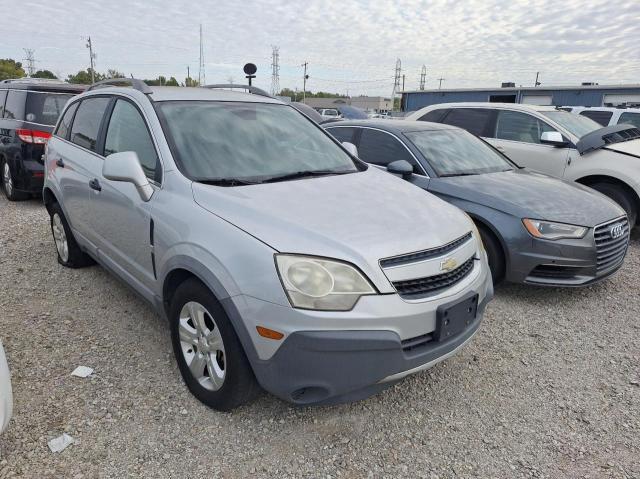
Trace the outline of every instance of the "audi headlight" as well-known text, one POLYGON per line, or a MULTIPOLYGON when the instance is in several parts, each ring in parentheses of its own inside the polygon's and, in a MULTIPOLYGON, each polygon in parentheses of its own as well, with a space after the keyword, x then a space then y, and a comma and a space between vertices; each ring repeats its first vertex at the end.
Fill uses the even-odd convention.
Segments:
POLYGON ((376 294, 376 291, 370 283, 354 266, 341 262, 327 259, 295 255, 277 254, 276 263, 282 284, 293 307, 305 309, 346 311, 351 309, 362 295, 376 294))
POLYGON ((551 240, 566 239, 579 239, 585 236, 589 228, 568 224, 551 222, 539 220, 529 219, 526 218, 522 220, 525 227, 530 234, 535 237, 551 240))

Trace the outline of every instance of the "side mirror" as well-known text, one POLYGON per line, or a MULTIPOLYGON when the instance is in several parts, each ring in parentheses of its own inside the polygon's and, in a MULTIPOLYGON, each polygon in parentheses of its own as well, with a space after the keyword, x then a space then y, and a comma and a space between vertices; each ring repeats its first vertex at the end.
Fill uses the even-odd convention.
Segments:
POLYGON ((132 183, 136 188, 142 200, 148 202, 151 198, 154 192, 140 164, 137 154, 132 151, 126 151, 112 154, 107 156, 104 161, 102 171, 103 177, 109 180, 132 183))
POLYGON ((400 175, 404 179, 408 179, 413 173, 413 167, 408 161, 404 160, 399 160, 392 162, 387 165, 387 171, 393 174, 400 175))
POLYGON ((357 148, 353 143, 347 142, 342 142, 342 146, 352 155, 356 157, 358 157, 358 152, 357 148))
POLYGON ((562 134, 556 131, 548 131, 542 133, 540 141, 543 144, 559 147, 567 146, 567 141, 563 138, 562 134))

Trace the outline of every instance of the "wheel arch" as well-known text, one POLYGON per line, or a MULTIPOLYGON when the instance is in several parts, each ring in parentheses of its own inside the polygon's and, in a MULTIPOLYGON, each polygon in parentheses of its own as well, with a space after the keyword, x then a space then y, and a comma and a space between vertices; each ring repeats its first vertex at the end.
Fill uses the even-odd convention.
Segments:
POLYGON ((468 213, 476 225, 479 229, 483 229, 497 240, 497 243, 501 250, 504 259, 505 265, 505 272, 509 269, 510 265, 510 259, 508 253, 508 249, 505 242, 503 237, 490 221, 484 218, 472 213, 468 213))
POLYGON ((640 197, 636 191, 625 181, 612 176, 599 174, 595 174, 576 179, 575 182, 590 187, 598 183, 607 183, 619 186, 628 194, 634 203, 637 211, 640 211, 640 197))
POLYGON ((55 203, 59 203, 57 198, 55 194, 50 188, 46 187, 43 190, 43 200, 45 207, 50 214, 51 212, 51 206, 55 203))

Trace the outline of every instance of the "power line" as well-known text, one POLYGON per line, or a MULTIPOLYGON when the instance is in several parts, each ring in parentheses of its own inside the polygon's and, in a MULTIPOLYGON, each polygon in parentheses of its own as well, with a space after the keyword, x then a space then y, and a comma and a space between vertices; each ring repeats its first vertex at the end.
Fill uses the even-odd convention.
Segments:
POLYGON ((395 108, 395 103, 396 91, 400 88, 401 74, 402 65, 401 64, 401 60, 398 58, 396 62, 395 73, 394 78, 394 82, 391 99, 392 103, 392 112, 395 108))
POLYGON ((279 78, 279 69, 280 71, 279 62, 279 46, 272 46, 272 73, 271 94, 275 96, 280 93, 279 78))
POLYGON ((35 69, 35 64, 36 62, 33 49, 29 49, 25 48, 23 49, 24 51, 26 56, 23 60, 27 62, 27 66, 28 76, 31 77, 33 76, 36 70, 35 69))

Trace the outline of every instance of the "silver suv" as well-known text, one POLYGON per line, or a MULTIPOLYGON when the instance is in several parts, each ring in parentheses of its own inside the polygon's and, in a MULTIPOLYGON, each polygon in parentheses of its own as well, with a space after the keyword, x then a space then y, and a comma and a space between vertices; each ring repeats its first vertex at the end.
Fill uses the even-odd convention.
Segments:
POLYGON ((455 353, 475 335, 493 291, 485 253, 472 222, 460 210, 387 173, 367 166, 300 112, 252 87, 249 93, 210 88, 151 87, 132 79, 99 84, 69 102, 47 146, 44 194, 60 264, 75 268, 97 261, 136 290, 169 320, 175 357, 187 386, 198 399, 217 410, 229 410, 251 399, 262 387, 283 399, 299 404, 326 404, 364 398, 407 375, 429 367, 455 353), (133 88, 112 85, 128 81, 133 88))

